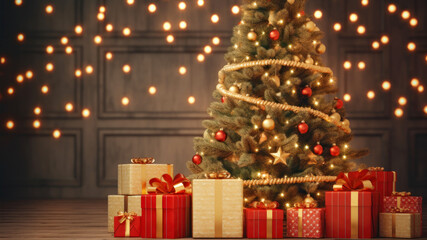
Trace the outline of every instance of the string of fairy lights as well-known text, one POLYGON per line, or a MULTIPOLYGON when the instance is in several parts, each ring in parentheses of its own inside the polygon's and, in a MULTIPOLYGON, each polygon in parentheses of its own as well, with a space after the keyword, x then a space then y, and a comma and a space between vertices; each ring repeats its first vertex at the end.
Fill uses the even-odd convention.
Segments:
MULTIPOLYGON (((177 24, 179 30, 183 31, 189 29, 189 25, 186 20, 181 20, 177 23, 167 21, 163 22, 161 26, 162 30, 166 33, 165 42, 172 45, 175 41, 174 30, 174 25, 177 24)), ((196 59, 199 63, 203 63, 208 56, 213 52, 215 47, 221 43, 221 39, 217 36, 213 36, 210 42, 200 48, 200 52, 195 55, 196 59)), ((106 22, 106 18, 107 10, 106 6, 100 5, 96 14, 97 21, 104 23, 105 32, 112 32, 115 27, 112 22, 106 22)), ((402 20, 407 21, 410 28, 416 28, 418 25, 418 20, 409 10, 401 10, 400 13, 402 20)), ((388 45, 391 40, 388 35, 383 34, 371 43, 372 50, 379 50, 383 46, 388 45)), ((405 96, 400 96, 397 100, 397 105, 394 111, 395 116, 399 118, 403 117, 404 113, 403 107, 407 104, 408 100, 405 96)), ((351 70, 355 64, 358 70, 363 71, 366 69, 367 65, 365 61, 353 62, 346 60, 342 66, 344 70, 351 70)), ((75 69, 74 74, 75 78, 80 78, 85 74, 89 75, 94 74, 96 70, 92 65, 88 64, 81 69, 75 69)), ((74 54, 74 49, 67 36, 63 36, 58 40, 64 48, 65 53, 69 55, 74 54)), ((16 83, 21 84, 35 76, 33 70, 27 70, 26 72, 17 74, 16 79, 16 83)), ((424 86, 419 78, 415 77, 409 80, 410 85, 417 93, 424 93, 424 86)), ((35 129, 41 128, 42 124, 39 118, 43 111, 41 106, 36 106, 32 112, 36 117, 32 124, 35 129)), ((188 11, 190 2, 191 1, 177 1, 176 6, 179 11, 188 11)), ((391 3, 387 5, 386 11, 390 15, 398 14, 399 10, 397 4, 391 3)), ((158 7, 155 2, 147 3, 147 14, 158 14, 158 7)), ((356 25, 359 21, 359 16, 357 12, 353 12, 348 15, 349 23, 356 25)), ((50 15, 55 14, 55 5, 49 2, 45 7, 45 14, 50 15)), ((74 32, 76 36, 82 36, 84 33, 84 26, 79 24, 74 27, 74 32)), ((132 36, 132 29, 124 26, 121 30, 122 35, 124 38, 132 36)), ((389 80, 384 80, 381 84, 382 91, 390 91, 392 86, 389 80)), ((417 46, 415 42, 411 41, 406 44, 407 51, 411 53, 415 52, 417 46)), ((98 34, 93 36, 93 41, 96 46, 102 45, 103 39, 102 35, 98 34)), ((210 17, 211 24, 217 24, 221 21, 218 13, 213 13, 210 17)), ((344 27, 341 22, 336 22, 332 24, 333 31, 338 32, 342 31, 344 27)), ((376 98, 376 93, 374 89, 368 89, 366 93, 367 99, 372 100, 376 98)), ((318 9, 313 12, 313 18, 320 21, 323 17, 323 11, 318 9)), ((359 24, 356 28, 357 34, 363 36, 366 32, 366 26, 359 24)), ((7 129, 11 130, 15 128, 15 121, 12 119, 7 119, 5 125, 7 129)), ((84 107, 81 112, 82 118, 89 118, 91 114, 90 108, 84 107)), ((188 66, 180 65, 177 70, 180 75, 186 75, 188 72, 188 66)), ((40 90, 41 94, 46 95, 51 91, 50 86, 46 84, 41 86, 40 90)), ((26 39, 25 33, 22 32, 17 34, 16 39, 18 43, 24 43, 26 39)), ((55 63, 47 62, 44 71, 51 72, 55 70, 55 63)), ((73 102, 67 102, 64 107, 66 112, 71 112, 75 109, 73 102)), ((121 99, 121 103, 124 107, 129 105, 132 99, 124 95, 121 99)), ((158 90, 154 84, 147 88, 147 93, 154 96, 158 90)), ((230 9, 232 15, 239 15, 240 11, 240 7, 234 4, 230 9)), ((122 68, 123 74, 129 74, 132 70, 132 66, 128 64, 124 64, 122 68)), ((47 55, 55 54, 55 47, 49 44, 45 49, 47 55)), ((205 5, 205 0, 194 0, 197 8, 203 8, 205 5)), ((7 88, 6 94, 12 97, 15 93, 16 89, 12 86, 7 88)), ((110 62, 114 57, 114 52, 108 51, 105 55, 105 59, 110 62)), ((52 133, 53 138, 61 138, 61 129, 55 129, 52 133)), ((351 101, 352 97, 350 93, 343 93, 343 100, 347 102, 351 101)), ((195 104, 196 100, 195 96, 190 95, 187 99, 189 105, 195 104)), ((131 7, 135 4, 135 0, 123 0, 123 3, 131 7)), ((17 8, 24 5, 24 0, 13 0, 17 8)), ((7 61, 7 56, 0 56, 0 65, 4 65, 7 61)), ((369 0, 361 0, 361 5, 365 7, 369 6, 369 0)), ((424 113, 427 114, 427 104, 423 109, 424 113)), ((424 60, 427 64, 427 53, 424 60)))

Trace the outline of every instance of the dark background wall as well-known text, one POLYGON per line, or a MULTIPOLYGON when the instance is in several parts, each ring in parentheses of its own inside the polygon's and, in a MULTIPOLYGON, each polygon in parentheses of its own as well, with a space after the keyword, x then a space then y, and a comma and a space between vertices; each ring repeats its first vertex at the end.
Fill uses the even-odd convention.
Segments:
MULTIPOLYGON (((153 156, 161 163, 175 163, 175 172, 188 173, 184 164, 193 156, 192 138, 202 134, 201 120, 207 118, 206 110, 217 81, 217 71, 225 64, 223 57, 229 44, 232 27, 238 23, 240 16, 231 14, 230 7, 241 2, 237 0, 205 0, 204 7, 198 7, 195 0, 187 1, 187 10, 179 11, 177 7, 178 1, 157 0, 151 1, 136 0, 131 7, 123 0, 62 0, 23 0, 22 6, 16 6, 13 0, 0 1, 0 54, 6 61, 0 65, 0 181, 2 197, 64 198, 103 197, 116 192, 117 163, 127 163, 133 156, 153 156), (197 62, 196 57, 215 35, 221 38, 221 44, 213 47, 213 53, 207 56, 203 63, 197 62), (175 42, 169 45, 165 40, 167 33, 161 29, 164 21, 171 22, 175 42), (59 39, 64 36, 68 37, 74 53, 68 55, 59 39), (16 76, 30 70, 34 73, 33 78, 17 84, 16 76), (106 19, 98 22, 96 15, 100 5, 106 6, 106 19), (154 2, 158 10, 153 14, 147 13, 147 5, 154 2), (126 26, 132 30, 131 36, 124 38, 120 31, 126 26), (215 13, 219 15, 221 21, 217 24, 210 23, 210 16, 215 13), (188 30, 178 30, 179 20, 187 20, 188 30), (84 29, 82 35, 76 35, 73 28, 80 23, 84 29), (104 41, 99 45, 93 44, 94 35, 101 35, 104 41), (87 107, 92 114, 87 118, 82 118, 81 111, 87 107), (58 128, 62 134, 59 139, 52 138, 52 131, 58 128), (152 84, 158 89, 155 95, 148 94, 147 90, 152 84), (40 119, 41 127, 35 130, 31 125, 35 119, 40 119), (131 65, 131 73, 125 74, 122 69, 123 64, 131 65), (114 32, 105 32, 106 23, 114 24, 114 32), (125 96, 131 100, 129 106, 122 106, 121 99, 125 96), (39 89, 47 83, 50 92, 43 95, 39 89), (83 72, 87 65, 93 66, 94 71, 91 75, 83 72), (177 70, 182 65, 187 67, 187 73, 181 76, 177 70), (64 105, 69 102, 74 103, 73 111, 67 112, 64 105), (45 8, 50 3, 54 8, 53 14, 46 14, 45 8), (44 69, 49 61, 55 65, 51 73, 44 69), (21 32, 25 34, 25 40, 18 43, 16 36, 21 32), (14 129, 6 129, 7 120, 14 120, 14 129), (186 100, 192 94, 197 102, 191 106, 186 100), (47 54, 45 48, 51 44, 55 50, 53 54, 47 54), (76 69, 83 69, 82 77, 73 76, 76 69), (43 112, 37 117, 33 111, 38 105, 43 112), (105 60, 106 52, 113 52, 113 60, 105 60), (9 87, 14 87, 14 95, 6 94, 9 87)), ((396 1, 370 0, 368 6, 362 6, 360 0, 310 0, 305 13, 312 15, 315 9, 322 9, 323 17, 315 22, 325 33, 326 54, 324 58, 327 65, 333 69, 339 81, 339 97, 349 92, 353 99, 346 104, 355 138, 352 144, 356 147, 369 147, 371 154, 360 161, 370 166, 381 166, 398 171, 398 188, 420 194, 427 188, 427 133, 426 114, 422 111, 427 102, 426 94, 417 92, 410 84, 410 79, 417 77, 425 86, 427 57, 426 24, 427 1, 421 0, 402 0, 396 1), (399 96, 406 96, 408 101, 401 119, 393 116, 399 96), (399 16, 405 8, 418 19, 418 26, 413 28, 399 16), (370 45, 384 34, 389 35, 390 43, 375 50, 370 45), (358 23, 350 23, 347 16, 355 11, 359 17, 358 23), (393 15, 387 12, 388 3, 396 3, 397 11, 393 15), (380 84, 388 79, 392 86, 390 91, 383 91, 380 84), (356 33, 357 25, 366 25, 366 33, 362 36, 356 33), (417 44, 416 50, 410 53, 405 46, 411 41, 417 44), (367 90, 375 90, 376 96, 372 101, 366 98, 367 90), (343 29, 336 33, 332 27, 335 22, 341 22, 343 29), (348 59, 354 67, 345 71, 342 63, 348 59), (366 62, 366 70, 356 68, 359 61, 366 62)))

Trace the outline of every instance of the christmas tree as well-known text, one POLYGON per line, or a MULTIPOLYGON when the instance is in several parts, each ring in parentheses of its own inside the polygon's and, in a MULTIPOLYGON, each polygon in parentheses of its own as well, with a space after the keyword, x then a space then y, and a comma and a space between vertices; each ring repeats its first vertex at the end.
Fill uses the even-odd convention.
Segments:
POLYGON ((305 0, 243 0, 241 21, 233 30, 232 45, 225 57, 228 64, 219 71, 219 83, 213 94, 215 100, 207 111, 213 119, 202 121, 206 130, 202 136, 194 139, 194 148, 197 153, 187 165, 192 172, 194 178, 203 178, 211 172, 228 172, 233 177, 245 180, 245 201, 249 203, 256 200, 266 200, 277 201, 284 207, 300 201, 309 193, 323 203, 323 191, 331 189, 333 179, 339 172, 351 170, 355 165, 351 160, 365 155, 367 151, 357 151, 350 148, 349 142, 352 137, 349 122, 346 118, 342 100, 333 97, 337 90, 336 81, 330 68, 323 66, 321 56, 326 50, 325 45, 321 43, 322 33, 316 25, 304 12, 305 0))

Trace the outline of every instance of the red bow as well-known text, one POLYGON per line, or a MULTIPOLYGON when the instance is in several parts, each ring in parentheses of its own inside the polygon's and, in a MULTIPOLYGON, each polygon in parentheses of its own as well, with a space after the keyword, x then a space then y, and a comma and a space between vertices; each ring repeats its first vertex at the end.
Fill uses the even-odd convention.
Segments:
POLYGON ((370 171, 366 169, 363 170, 354 172, 344 173, 340 173, 337 177, 336 183, 333 187, 334 191, 358 191, 373 190, 374 188, 374 182, 376 179, 374 175, 370 174, 370 171))
POLYGON ((253 208, 266 209, 274 209, 278 207, 279 205, 279 203, 275 201, 270 201, 266 200, 268 201, 255 201, 251 203, 251 205, 253 208))
POLYGON ((168 174, 163 174, 161 178, 154 178, 150 179, 149 183, 152 187, 147 190, 150 192, 155 192, 163 194, 180 193, 185 193, 187 187, 191 186, 191 182, 182 174, 177 174, 172 180, 172 177, 168 174))

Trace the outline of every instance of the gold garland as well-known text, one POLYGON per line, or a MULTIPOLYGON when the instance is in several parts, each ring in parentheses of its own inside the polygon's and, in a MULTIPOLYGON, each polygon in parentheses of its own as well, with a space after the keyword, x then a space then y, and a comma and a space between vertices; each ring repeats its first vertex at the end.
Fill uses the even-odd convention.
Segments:
POLYGON ((279 109, 286 111, 292 111, 296 113, 301 112, 307 112, 312 115, 316 117, 320 118, 328 122, 332 123, 347 134, 351 133, 350 127, 346 127, 340 122, 334 121, 326 114, 320 111, 307 107, 300 107, 291 105, 272 102, 264 100, 257 98, 246 96, 236 93, 231 92, 227 90, 224 84, 225 76, 225 72, 227 72, 249 67, 258 66, 272 65, 277 64, 285 66, 298 67, 324 73, 332 73, 332 70, 330 68, 317 66, 309 64, 298 62, 274 59, 268 59, 264 60, 260 60, 248 62, 237 64, 230 64, 223 67, 219 72, 219 83, 216 88, 220 93, 221 95, 235 99, 244 101, 259 106, 269 107, 279 109))
POLYGON ((287 177, 283 178, 263 179, 259 179, 245 180, 243 181, 243 185, 248 187, 260 185, 268 185, 287 184, 292 184, 305 183, 309 182, 312 183, 331 182, 335 182, 335 181, 337 177, 335 176, 308 176, 306 177, 287 177))

